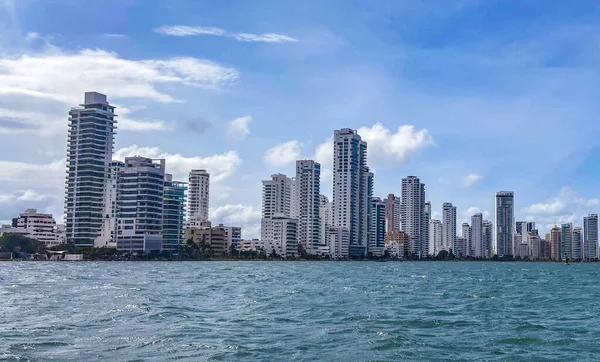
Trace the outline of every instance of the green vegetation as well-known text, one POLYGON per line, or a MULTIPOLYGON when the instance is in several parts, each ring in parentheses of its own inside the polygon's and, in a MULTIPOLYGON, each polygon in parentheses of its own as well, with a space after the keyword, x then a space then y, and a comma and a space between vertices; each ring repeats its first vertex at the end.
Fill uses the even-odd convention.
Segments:
POLYGON ((6 233, 0 237, 0 252, 11 252, 16 253, 21 252, 31 254, 41 253, 45 253, 46 248, 44 243, 39 241, 35 239, 29 238, 21 234, 17 233, 6 233))

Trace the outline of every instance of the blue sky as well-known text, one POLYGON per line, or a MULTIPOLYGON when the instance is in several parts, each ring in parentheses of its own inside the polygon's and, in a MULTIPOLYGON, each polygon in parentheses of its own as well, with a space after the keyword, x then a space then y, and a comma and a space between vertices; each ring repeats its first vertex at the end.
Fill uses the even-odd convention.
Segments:
POLYGON ((375 195, 399 194, 401 177, 417 174, 423 181, 437 218, 443 201, 457 204, 460 223, 476 211, 485 212, 492 221, 495 190, 514 190, 517 219, 537 221, 543 233, 553 224, 571 221, 579 225, 584 214, 600 211, 598 183, 600 108, 597 101, 600 79, 600 3, 593 1, 343 1, 128 1, 0 0, 0 181, 0 220, 8 220, 27 206, 62 215, 68 107, 81 103, 84 91, 104 92, 118 108, 120 123, 115 146, 116 158, 134 154, 167 158, 167 169, 184 181, 188 169, 206 167, 213 174, 211 208, 212 221, 243 225, 245 237, 257 236, 260 214, 261 180, 278 171, 292 176, 296 157, 315 158, 323 164, 323 192, 330 195, 331 137, 335 128, 355 127, 369 143, 369 162, 375 172, 375 195))

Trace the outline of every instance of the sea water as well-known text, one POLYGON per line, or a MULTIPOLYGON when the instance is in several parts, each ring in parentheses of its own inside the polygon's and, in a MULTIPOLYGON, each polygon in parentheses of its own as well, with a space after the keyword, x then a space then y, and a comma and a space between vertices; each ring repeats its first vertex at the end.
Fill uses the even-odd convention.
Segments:
POLYGON ((354 361, 371 360, 598 360, 600 352, 600 264, 578 264, 507 262, 103 262, 1 262, 0 267, 0 359, 77 361, 90 360, 135 361, 204 360, 261 360, 265 361, 316 360, 354 361))

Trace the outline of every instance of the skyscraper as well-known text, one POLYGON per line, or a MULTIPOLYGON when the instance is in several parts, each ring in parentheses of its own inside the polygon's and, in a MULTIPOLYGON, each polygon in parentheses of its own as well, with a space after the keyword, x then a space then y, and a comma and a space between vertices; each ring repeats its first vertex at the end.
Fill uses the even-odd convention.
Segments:
POLYGON ((551 230, 550 236, 551 250, 551 256, 552 260, 558 261, 562 260, 563 257, 561 247, 562 249, 561 232, 561 228, 557 226, 554 226, 551 230))
POLYGON ((584 259, 587 261, 593 261, 598 259, 598 214, 590 214, 586 217, 584 217, 584 259))
POLYGON ((275 174, 271 176, 271 180, 267 180, 263 181, 262 218, 268 218, 276 214, 281 214, 286 217, 291 217, 291 186, 292 180, 284 174, 275 174))
POLYGON ((453 206, 452 203, 443 203, 442 218, 443 227, 442 248, 448 252, 453 251, 455 255, 457 254, 453 249, 455 248, 454 245, 457 235, 457 214, 456 207, 453 206))
POLYGON ((443 227, 441 221, 432 219, 429 224, 430 224, 429 229, 429 254, 433 256, 437 256, 441 250, 444 250, 442 246, 443 227))
POLYGON ((400 205, 401 201, 399 197, 398 197, 393 194, 389 194, 385 200, 386 220, 386 232, 390 232, 396 230, 401 230, 400 221, 400 205))
POLYGON ((370 197, 371 201, 369 223, 369 237, 368 254, 378 257, 384 255, 385 243, 385 203, 378 197, 370 197))
POLYGON ((311 160, 298 160, 296 163, 296 175, 295 184, 298 202, 296 206, 298 215, 298 242, 308 254, 315 254, 320 246, 326 244, 321 242, 320 221, 320 164, 311 160))
POLYGON ((368 210, 369 186, 368 188, 367 145, 356 132, 357 131, 347 128, 334 131, 333 202, 334 226, 347 228, 349 232, 349 252, 351 256, 365 256, 367 243, 367 217, 364 213, 368 210))
POLYGON ((562 257, 566 259, 566 257, 573 259, 573 223, 566 223, 561 225, 561 249, 562 257))
POLYGON ((483 217, 481 213, 477 213, 471 217, 471 242, 473 250, 473 256, 479 258, 485 257, 485 248, 483 242, 483 217))
POLYGON ((117 250, 133 252, 144 252, 162 249, 163 212, 164 198, 165 159, 153 159, 135 156, 125 158, 124 166, 117 183, 117 250))
POLYGON ((320 195, 320 221, 321 239, 321 243, 326 244, 326 250, 324 250, 325 255, 329 253, 329 247, 327 244, 329 230, 333 225, 333 211, 332 204, 329 200, 325 195, 320 195))
POLYGON ((210 175, 205 169, 194 169, 189 174, 189 196, 188 217, 188 221, 193 219, 197 222, 205 222, 209 220, 209 204, 210 182, 210 175))
POLYGON ((423 238, 422 236, 424 246, 423 247, 424 251, 424 255, 429 255, 430 253, 429 249, 430 231, 431 209, 431 202, 425 202, 424 205, 424 231, 423 238))
POLYGON ((469 256, 473 257, 474 256, 474 252, 472 240, 472 230, 471 226, 467 223, 463 223, 462 226, 462 238, 464 238, 466 247, 464 251, 462 253, 458 253, 455 255, 464 257, 465 256, 469 256))
POLYGON ((401 214, 401 222, 403 230, 408 234, 409 240, 409 252, 419 257, 427 257, 429 240, 423 240, 426 235, 425 218, 425 185, 421 183, 418 177, 414 176, 409 176, 402 179, 401 214))
POLYGON ((163 239, 163 250, 174 252, 179 251, 183 244, 185 226, 184 222, 187 184, 185 182, 173 181, 172 174, 165 174, 164 187, 163 218, 163 229, 162 233, 163 239))
POLYGON ((514 223, 514 195, 512 191, 500 191, 496 193, 495 200, 496 248, 496 254, 500 256, 510 256, 514 255, 513 245, 514 223))
POLYGON ((580 227, 574 227, 573 230, 572 256, 573 260, 582 260, 583 258, 583 252, 584 248, 583 244, 584 240, 583 229, 580 227))
POLYGON ((483 258, 491 258, 493 250, 493 234, 494 234, 492 222, 488 221, 489 220, 484 220, 482 224, 482 230, 483 238, 482 242, 483 246, 483 258))
POLYGON ((92 247, 100 236, 103 222, 103 215, 107 180, 109 175, 109 164, 112 158, 115 125, 116 121, 114 111, 115 107, 108 104, 106 95, 94 92, 85 92, 84 103, 77 107, 73 107, 69 113, 68 149, 67 154, 67 176, 65 202, 66 239, 68 243, 77 246, 92 247))

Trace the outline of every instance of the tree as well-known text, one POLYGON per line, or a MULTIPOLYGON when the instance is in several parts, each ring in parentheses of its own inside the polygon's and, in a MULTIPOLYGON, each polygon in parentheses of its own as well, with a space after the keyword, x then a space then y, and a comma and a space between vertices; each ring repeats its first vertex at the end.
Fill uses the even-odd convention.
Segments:
POLYGON ((0 237, 0 250, 7 252, 25 252, 29 254, 41 253, 45 253, 46 248, 44 243, 39 241, 35 239, 30 238, 18 233, 6 233, 0 237))

